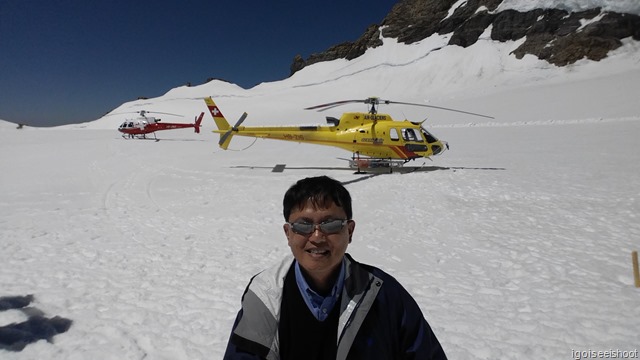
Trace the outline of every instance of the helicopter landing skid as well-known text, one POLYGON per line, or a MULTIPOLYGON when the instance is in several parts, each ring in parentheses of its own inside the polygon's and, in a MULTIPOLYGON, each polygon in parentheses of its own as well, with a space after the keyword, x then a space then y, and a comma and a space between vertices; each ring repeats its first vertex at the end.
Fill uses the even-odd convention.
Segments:
POLYGON ((157 142, 161 140, 156 137, 155 133, 153 133, 154 137, 153 138, 145 136, 147 135, 145 134, 128 134, 124 133, 121 135, 123 139, 136 139, 149 140, 153 140, 157 142))
POLYGON ((394 168, 401 168, 408 161, 403 159, 378 158, 374 158, 362 157, 355 156, 350 159, 343 159, 349 161, 349 167, 353 169, 357 169, 356 174, 362 174, 371 172, 372 170, 378 172, 383 172, 387 171, 392 174, 394 168))

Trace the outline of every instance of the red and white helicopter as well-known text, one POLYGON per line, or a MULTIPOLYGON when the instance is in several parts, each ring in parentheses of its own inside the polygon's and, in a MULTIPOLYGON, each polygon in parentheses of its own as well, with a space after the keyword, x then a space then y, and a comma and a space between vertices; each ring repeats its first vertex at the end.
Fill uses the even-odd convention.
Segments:
POLYGON ((200 133, 200 128, 204 113, 203 111, 197 118, 196 116, 194 123, 177 123, 161 122, 161 119, 151 116, 147 116, 148 113, 178 116, 182 115, 141 110, 137 112, 140 116, 139 118, 127 120, 118 127, 118 131, 122 132, 122 137, 126 139, 131 139, 135 138, 142 139, 147 139, 146 134, 153 134, 155 140, 158 140, 155 134, 156 131, 187 128, 194 128, 196 133, 200 133))

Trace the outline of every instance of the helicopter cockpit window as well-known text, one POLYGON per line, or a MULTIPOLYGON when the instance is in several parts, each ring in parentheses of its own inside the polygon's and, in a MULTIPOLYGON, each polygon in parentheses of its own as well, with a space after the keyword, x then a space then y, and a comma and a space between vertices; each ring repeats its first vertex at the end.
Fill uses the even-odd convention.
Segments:
POLYGON ((133 127, 134 126, 133 122, 129 122, 128 125, 128 127, 133 127))
POLYGON ((424 142, 423 141, 419 133, 418 133, 412 128, 405 128, 403 129, 402 130, 403 138, 406 142, 407 141, 424 142))
POLYGON ((431 144, 432 143, 438 141, 438 139, 436 138, 425 129, 423 128, 421 128, 421 130, 427 141, 427 143, 431 144))
POLYGON ((395 128, 391 128, 389 132, 390 139, 394 141, 398 141, 399 140, 399 136, 397 130, 395 128))

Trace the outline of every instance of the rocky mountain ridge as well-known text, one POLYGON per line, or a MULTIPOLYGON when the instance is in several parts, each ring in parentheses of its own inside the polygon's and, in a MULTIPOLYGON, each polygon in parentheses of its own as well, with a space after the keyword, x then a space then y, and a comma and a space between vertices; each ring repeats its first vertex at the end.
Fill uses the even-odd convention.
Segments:
POLYGON ((448 45, 467 47, 473 45, 487 28, 491 26, 491 39, 502 42, 527 38, 513 53, 519 59, 528 53, 558 66, 564 66, 585 58, 595 61, 605 58, 610 51, 620 47, 624 38, 632 37, 635 41, 640 41, 640 15, 602 11, 598 8, 577 12, 570 12, 560 9, 536 9, 525 12, 513 10, 496 11, 503 0, 469 0, 462 4, 449 17, 449 10, 458 0, 403 0, 396 4, 380 24, 371 24, 361 37, 353 42, 345 42, 334 46, 321 53, 312 54, 305 60, 298 54, 291 65, 291 75, 305 67, 315 63, 343 58, 349 60, 354 59, 364 54, 368 48, 373 48, 383 45, 380 37, 395 38, 401 43, 409 44, 417 42, 435 34, 451 34, 448 45))

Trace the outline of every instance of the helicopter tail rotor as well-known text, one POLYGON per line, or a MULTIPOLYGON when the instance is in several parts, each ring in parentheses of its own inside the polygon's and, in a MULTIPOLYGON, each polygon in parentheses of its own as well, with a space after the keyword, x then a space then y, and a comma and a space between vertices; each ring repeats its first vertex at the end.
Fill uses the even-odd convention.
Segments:
POLYGON ((195 120, 194 127, 195 133, 200 133, 200 128, 201 124, 204 114, 204 112, 201 112, 201 113, 198 118, 197 116, 195 120))
POLYGON ((248 114, 245 111, 234 126, 229 128, 224 134, 221 134, 219 142, 219 146, 224 149, 226 150, 231 140, 233 130, 237 131, 238 128, 246 118, 248 114))
POLYGON ((207 97, 205 100, 206 105, 218 128, 215 132, 220 134, 219 146, 223 149, 227 149, 231 140, 232 134, 233 136, 233 131, 237 131, 239 127, 246 118, 247 114, 246 112, 240 117, 233 127, 231 127, 227 120, 217 106, 211 97, 207 97))

